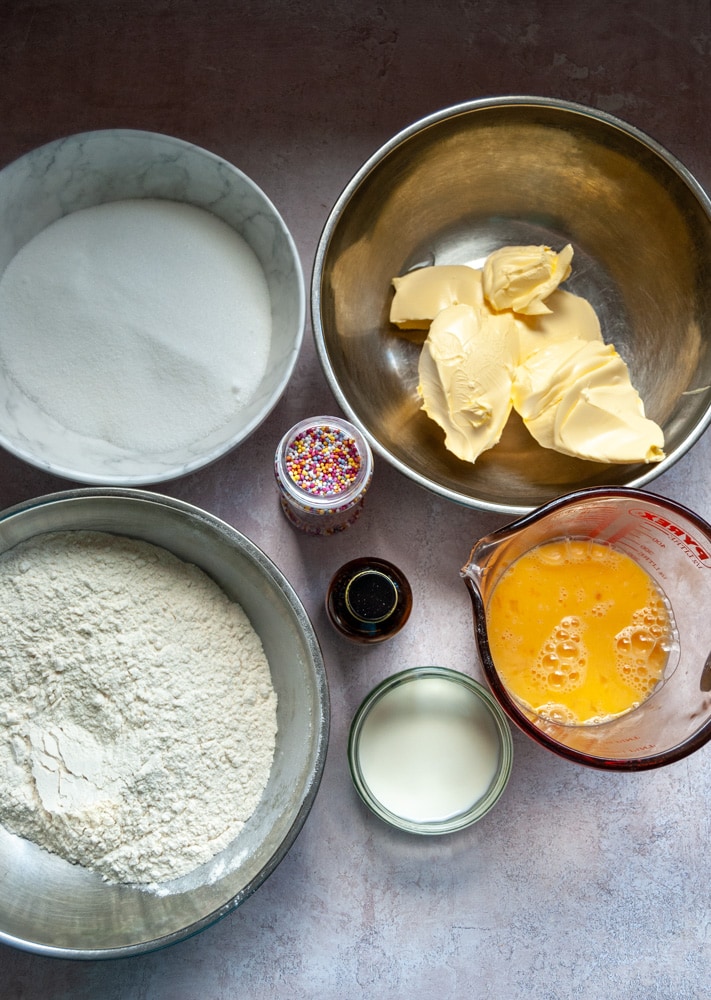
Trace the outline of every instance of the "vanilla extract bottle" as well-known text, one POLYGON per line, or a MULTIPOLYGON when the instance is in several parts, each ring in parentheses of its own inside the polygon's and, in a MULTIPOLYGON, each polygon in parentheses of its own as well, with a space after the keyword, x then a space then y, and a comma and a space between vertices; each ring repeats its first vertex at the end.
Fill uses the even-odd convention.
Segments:
POLYGON ((403 627, 409 617, 412 607, 412 594, 410 586, 404 574, 390 562, 376 557, 361 557, 347 563, 336 572, 329 585, 326 601, 326 608, 330 621, 343 636, 353 641, 363 643, 377 643, 391 638, 403 627))

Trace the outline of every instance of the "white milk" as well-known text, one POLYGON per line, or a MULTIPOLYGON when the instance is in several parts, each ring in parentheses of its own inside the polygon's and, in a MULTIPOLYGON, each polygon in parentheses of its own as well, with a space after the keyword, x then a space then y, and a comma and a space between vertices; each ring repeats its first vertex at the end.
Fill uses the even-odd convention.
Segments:
POLYGON ((420 677, 390 689, 370 711, 361 730, 359 755, 363 779, 376 799, 394 814, 417 823, 441 821, 467 811, 485 795, 497 773, 500 756, 500 739, 494 720, 486 705, 468 687, 437 677, 420 677))

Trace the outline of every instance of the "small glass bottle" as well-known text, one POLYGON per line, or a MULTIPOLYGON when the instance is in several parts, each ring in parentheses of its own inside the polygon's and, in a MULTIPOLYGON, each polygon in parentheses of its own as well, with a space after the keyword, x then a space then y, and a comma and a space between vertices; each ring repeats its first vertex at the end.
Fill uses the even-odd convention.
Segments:
POLYGON ((345 419, 327 416, 317 416, 300 421, 283 436, 275 455, 275 477, 280 493, 280 501, 283 512, 292 525, 307 534, 328 535, 341 531, 353 524, 361 512, 366 492, 372 479, 373 461, 371 449, 361 432, 345 419))
POLYGON ((360 643, 376 643, 391 638, 403 627, 409 617, 412 606, 412 594, 410 586, 404 574, 390 562, 376 557, 363 557, 348 562, 337 571, 329 585, 326 601, 327 613, 333 625, 344 637, 360 643))

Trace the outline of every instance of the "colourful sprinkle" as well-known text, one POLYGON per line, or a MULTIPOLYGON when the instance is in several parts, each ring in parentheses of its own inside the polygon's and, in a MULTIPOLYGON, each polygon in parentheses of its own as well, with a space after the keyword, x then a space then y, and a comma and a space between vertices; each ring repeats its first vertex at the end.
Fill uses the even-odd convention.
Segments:
POLYGON ((284 457, 286 470, 296 486, 314 496, 330 496, 339 494, 350 488, 357 478, 361 469, 361 457, 355 439, 338 428, 327 425, 318 425, 303 430, 292 439, 287 446, 284 457))

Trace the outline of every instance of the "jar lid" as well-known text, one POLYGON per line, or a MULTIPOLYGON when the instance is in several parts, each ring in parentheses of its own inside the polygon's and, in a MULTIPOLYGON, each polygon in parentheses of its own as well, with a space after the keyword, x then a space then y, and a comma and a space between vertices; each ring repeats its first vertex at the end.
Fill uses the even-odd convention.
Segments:
POLYGON ((485 688, 466 674, 436 666, 423 666, 401 672, 386 679, 367 696, 354 717, 349 734, 348 755, 352 778, 359 796, 374 813, 394 827, 416 834, 445 834, 461 830, 482 818, 497 803, 509 780, 513 758, 513 742, 510 727, 502 710, 485 688))

